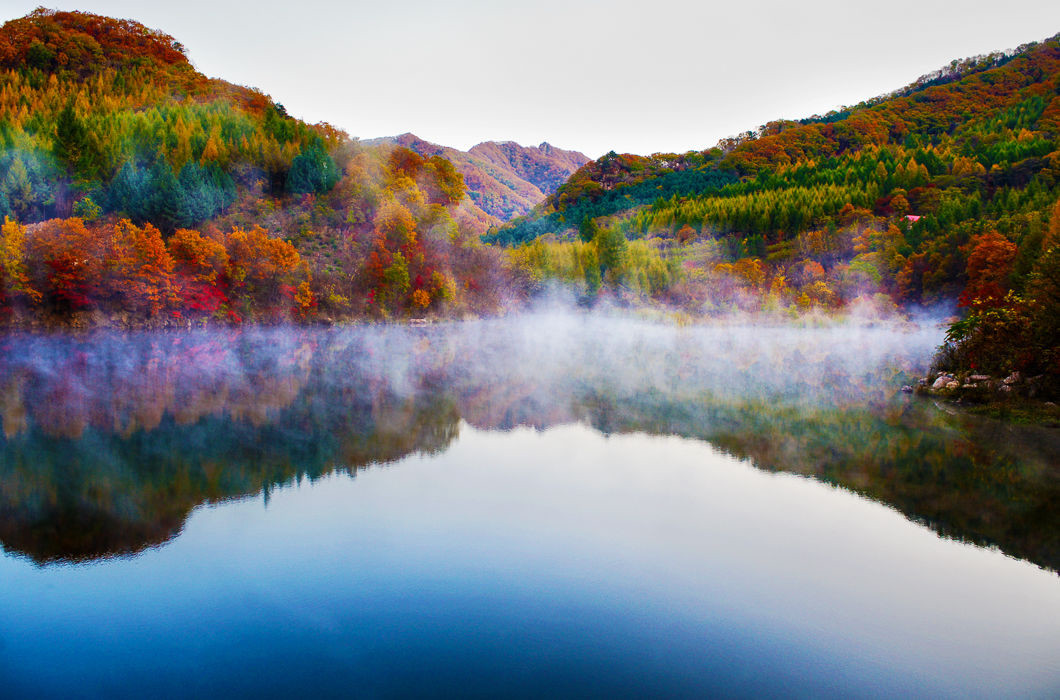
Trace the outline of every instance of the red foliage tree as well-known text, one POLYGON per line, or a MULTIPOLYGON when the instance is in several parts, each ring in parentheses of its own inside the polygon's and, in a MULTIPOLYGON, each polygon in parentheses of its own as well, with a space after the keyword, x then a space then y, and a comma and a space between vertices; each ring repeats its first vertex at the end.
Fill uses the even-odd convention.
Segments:
POLYGON ((204 236, 196 230, 178 229, 169 240, 167 246, 175 265, 177 291, 184 311, 212 314, 218 311, 228 300, 225 293, 226 283, 226 271, 229 261, 228 253, 222 243, 204 236))

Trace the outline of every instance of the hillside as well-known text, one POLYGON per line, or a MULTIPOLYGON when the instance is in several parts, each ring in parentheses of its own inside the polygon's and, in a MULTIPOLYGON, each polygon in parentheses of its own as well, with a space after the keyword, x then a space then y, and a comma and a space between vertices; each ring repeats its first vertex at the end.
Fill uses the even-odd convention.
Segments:
MULTIPOLYGON (((959 61, 892 94, 820 118, 774 122, 700 152, 640 156, 611 153, 582 167, 531 215, 500 230, 489 240, 508 244, 529 241, 542 234, 574 235, 585 219, 613 221, 629 238, 672 238, 688 225, 684 240, 719 240, 737 260, 740 252, 754 252, 775 262, 798 260, 788 249, 812 231, 850 225, 852 207, 860 220, 908 227, 910 251, 930 253, 953 229, 996 218, 1003 227, 1041 227, 1012 221, 1011 214, 1036 212, 1047 220, 1060 172, 1057 137, 1060 130, 1060 42, 1055 38, 1014 51, 959 61)), ((962 280, 949 278, 907 285, 908 300, 929 301, 958 294, 962 280)), ((1021 238, 1025 231, 1011 229, 1012 238, 1021 238)))
POLYGON ((399 136, 365 141, 367 145, 394 144, 408 148, 425 157, 441 156, 452 162, 463 177, 469 197, 459 205, 457 211, 477 232, 483 233, 518 216, 526 215, 556 190, 572 174, 587 162, 588 158, 579 152, 562 150, 547 143, 534 147, 522 146, 513 142, 482 142, 466 152, 425 141, 412 134, 403 134, 399 136))
POLYGON ((892 93, 834 113, 796 121, 775 121, 702 151, 646 157, 611 153, 582 167, 535 211, 486 237, 490 242, 521 245, 510 252, 530 285, 556 279, 578 286, 591 297, 603 292, 622 299, 647 299, 679 306, 695 313, 764 312, 775 314, 857 307, 878 312, 897 307, 958 306, 965 318, 950 329, 950 345, 939 364, 970 372, 1006 373, 1016 370, 1060 377, 1060 113, 1060 39, 1055 37, 1014 50, 959 60, 892 93))
POLYGON ((163 323, 362 317, 497 310, 503 272, 498 256, 478 243, 476 232, 453 217, 465 194, 462 178, 443 157, 422 157, 405 148, 363 145, 327 124, 310 125, 289 116, 281 105, 259 91, 208 78, 195 70, 175 38, 130 20, 41 9, 0 26, 0 220, 5 221, 0 242, 0 320, 15 323, 163 323))

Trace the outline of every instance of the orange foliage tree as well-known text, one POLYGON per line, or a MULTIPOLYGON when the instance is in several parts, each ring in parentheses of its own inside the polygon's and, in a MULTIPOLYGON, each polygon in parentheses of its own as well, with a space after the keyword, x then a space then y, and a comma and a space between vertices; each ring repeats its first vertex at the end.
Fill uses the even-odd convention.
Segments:
POLYGON ((227 273, 233 297, 242 301, 246 309, 259 309, 273 315, 293 303, 299 281, 298 277, 303 271, 302 261, 296 249, 288 242, 270 237, 262 227, 256 226, 248 230, 234 228, 228 235, 226 241, 229 260, 227 273))
POLYGON ((94 307, 102 296, 102 287, 107 263, 112 251, 110 237, 88 230, 80 218, 49 220, 27 228, 26 259, 31 262, 28 272, 31 286, 42 293, 45 301, 58 311, 76 310, 94 307))
POLYGON ((973 246, 967 260, 967 269, 968 281, 959 303, 963 306, 968 306, 977 301, 987 305, 998 305, 1002 302, 1009 287, 1009 280, 1018 251, 1017 246, 996 231, 990 231, 973 239, 973 246))
POLYGON ((156 316, 177 302, 173 281, 173 260, 166 248, 159 230, 147 223, 141 229, 128 220, 122 219, 115 224, 112 235, 113 251, 111 259, 109 280, 112 292, 120 301, 122 308, 135 313, 156 316))

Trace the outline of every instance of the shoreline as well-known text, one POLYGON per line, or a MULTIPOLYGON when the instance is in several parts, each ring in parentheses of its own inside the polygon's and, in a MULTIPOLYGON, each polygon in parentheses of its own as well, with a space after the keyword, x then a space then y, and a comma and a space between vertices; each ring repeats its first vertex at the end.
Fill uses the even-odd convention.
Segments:
POLYGON ((1047 427, 1060 427, 1060 406, 1054 393, 1050 391, 1045 375, 1027 376, 1020 372, 1013 372, 1004 377, 999 377, 971 372, 942 372, 933 372, 919 379, 916 386, 906 385, 902 387, 902 392, 922 398, 940 401, 970 414, 990 417, 1012 423, 1041 425, 1047 427))

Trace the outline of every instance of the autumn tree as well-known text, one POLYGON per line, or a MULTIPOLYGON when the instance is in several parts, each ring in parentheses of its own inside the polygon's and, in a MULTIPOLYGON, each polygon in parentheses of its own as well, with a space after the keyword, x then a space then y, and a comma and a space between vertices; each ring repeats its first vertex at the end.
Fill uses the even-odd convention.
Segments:
POLYGON ((226 247, 229 258, 227 273, 233 294, 242 297, 247 311, 258 309, 274 312, 278 311, 293 300, 299 280, 298 273, 301 269, 301 259, 296 249, 285 241, 270 237, 264 229, 256 226, 248 230, 235 228, 226 236, 226 247))
POLYGON ((88 230, 80 218, 50 220, 27 227, 26 260, 33 262, 29 267, 30 283, 56 311, 74 311, 95 306, 104 295, 103 286, 107 262, 112 254, 111 240, 106 231, 101 233, 88 230))
POLYGON ((392 198, 384 202, 379 208, 374 218, 374 231, 378 244, 388 251, 392 251, 405 248, 407 253, 417 242, 417 222, 408 208, 392 198))
POLYGON ((449 206, 457 203, 464 198, 466 192, 463 177, 449 160, 439 155, 435 155, 427 159, 425 166, 425 170, 429 177, 424 185, 430 203, 449 206))
POLYGON ((414 151, 405 147, 397 146, 391 151, 388 158, 387 169, 391 177, 403 176, 415 180, 423 169, 425 165, 424 159, 414 151))
POLYGON ((1056 245, 1060 245, 1060 199, 1058 199, 1051 209, 1048 228, 1042 244, 1045 250, 1056 245))
POLYGON ((219 310, 227 300, 225 293, 226 273, 229 261, 228 253, 222 243, 204 236, 196 230, 178 229, 168 241, 167 247, 174 262, 175 282, 183 311, 211 314, 219 310))
POLYGON ((149 224, 138 227, 128 220, 122 219, 115 223, 112 236, 113 252, 109 263, 111 288, 121 301, 123 309, 149 316, 157 316, 176 302, 172 275, 174 263, 163 241, 159 230, 149 224))
POLYGON ((399 251, 392 255, 389 265, 383 269, 380 282, 377 286, 377 298, 380 308, 384 310, 391 306, 399 306, 410 290, 410 280, 408 262, 404 255, 399 251))
POLYGON ((995 231, 991 231, 974 238, 967 262, 967 271, 968 281, 959 302, 963 306, 968 306, 975 302, 990 305, 995 305, 1001 303, 1010 286, 1010 278, 1018 250, 1016 245, 995 231))
POLYGON ((3 225, 0 229, 0 297, 0 305, 6 300, 10 303, 38 303, 41 299, 41 294, 31 286, 26 266, 25 249, 26 228, 17 222, 5 217, 3 225))

